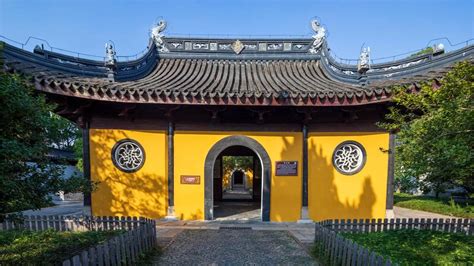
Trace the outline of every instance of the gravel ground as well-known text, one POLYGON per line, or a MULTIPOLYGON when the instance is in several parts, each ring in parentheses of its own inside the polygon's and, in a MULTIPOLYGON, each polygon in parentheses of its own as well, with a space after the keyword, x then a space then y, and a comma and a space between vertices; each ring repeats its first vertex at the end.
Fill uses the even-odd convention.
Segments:
POLYGON ((306 251, 285 231, 258 231, 247 229, 221 229, 219 230, 185 230, 176 237, 154 264, 157 265, 315 265, 316 263, 306 251))

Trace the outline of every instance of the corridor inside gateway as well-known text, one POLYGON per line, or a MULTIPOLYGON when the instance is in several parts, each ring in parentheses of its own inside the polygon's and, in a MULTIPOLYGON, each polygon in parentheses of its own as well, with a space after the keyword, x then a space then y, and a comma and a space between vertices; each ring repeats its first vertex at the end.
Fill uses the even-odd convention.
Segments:
POLYGON ((241 146, 231 146, 223 151, 218 157, 215 162, 214 173, 214 218, 217 220, 261 220, 261 173, 262 169, 260 160, 256 154, 251 149, 241 146))

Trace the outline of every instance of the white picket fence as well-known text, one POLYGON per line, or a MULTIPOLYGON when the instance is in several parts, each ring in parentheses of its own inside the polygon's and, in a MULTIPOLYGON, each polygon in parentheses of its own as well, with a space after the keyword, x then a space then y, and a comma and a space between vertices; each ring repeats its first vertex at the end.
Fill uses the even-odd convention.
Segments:
POLYGON ((7 220, 0 224, 0 230, 19 229, 24 229, 36 231, 51 229, 59 231, 90 231, 113 230, 126 230, 126 232, 88 249, 62 262, 62 265, 134 265, 139 258, 140 254, 152 250, 156 245, 156 222, 152 219, 132 217, 102 217, 80 216, 24 216, 19 220, 7 220))

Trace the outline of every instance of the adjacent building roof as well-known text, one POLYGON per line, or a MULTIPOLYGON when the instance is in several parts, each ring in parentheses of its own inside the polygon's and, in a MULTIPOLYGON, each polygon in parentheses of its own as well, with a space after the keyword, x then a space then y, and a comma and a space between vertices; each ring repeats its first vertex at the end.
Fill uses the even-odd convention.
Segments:
POLYGON ((413 85, 420 81, 441 78, 457 61, 466 60, 473 61, 474 46, 470 45, 455 51, 437 55, 426 54, 382 64, 373 64, 363 72, 358 66, 338 63, 330 54, 326 41, 316 44, 317 38, 307 39, 239 39, 168 38, 156 33, 150 40, 147 52, 140 59, 124 62, 117 62, 111 53, 101 61, 83 59, 45 50, 37 47, 32 53, 4 43, 2 57, 8 70, 31 75, 35 86, 38 90, 54 94, 102 101, 155 104, 268 105, 321 106, 334 106, 357 105, 382 102, 390 99, 392 85, 413 85))

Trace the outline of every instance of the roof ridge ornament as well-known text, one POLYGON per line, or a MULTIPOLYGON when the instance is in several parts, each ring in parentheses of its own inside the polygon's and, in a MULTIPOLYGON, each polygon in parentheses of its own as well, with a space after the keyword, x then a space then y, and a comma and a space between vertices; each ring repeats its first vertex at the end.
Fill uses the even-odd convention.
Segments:
POLYGON ((158 52, 169 52, 168 48, 165 45, 165 43, 163 39, 164 35, 164 34, 161 33, 166 29, 167 24, 165 20, 161 20, 153 26, 150 33, 150 36, 154 42, 156 46, 158 52))
POLYGON ((105 44, 106 54, 105 61, 105 65, 107 68, 107 77, 110 82, 114 81, 115 72, 116 68, 116 53, 114 47, 114 45, 112 41, 110 41, 105 44))
POLYGON ((106 55, 105 61, 106 65, 115 65, 116 61, 116 53, 114 47, 113 42, 109 41, 110 42, 105 43, 106 55))
POLYGON ((326 37, 326 30, 317 19, 313 19, 311 22, 311 26, 313 30, 316 34, 312 36, 314 40, 310 47, 308 51, 313 54, 317 53, 321 50, 322 46, 322 45, 325 41, 326 37))
POLYGON ((237 54, 240 54, 245 48, 244 44, 239 40, 237 40, 233 43, 232 43, 231 47, 233 51, 237 54))
POLYGON ((365 74, 370 68, 370 47, 366 47, 362 48, 359 58, 359 59, 357 67, 359 73, 361 74, 365 74))

